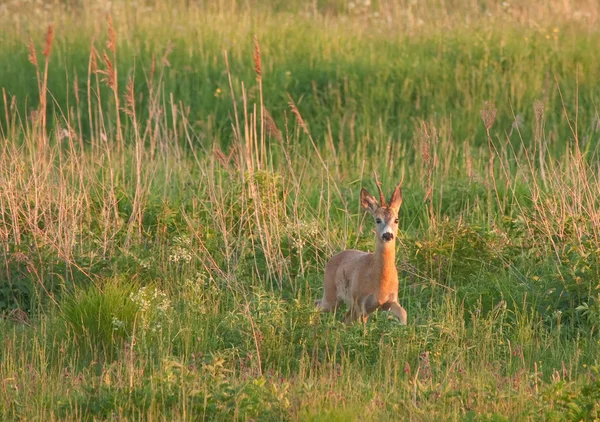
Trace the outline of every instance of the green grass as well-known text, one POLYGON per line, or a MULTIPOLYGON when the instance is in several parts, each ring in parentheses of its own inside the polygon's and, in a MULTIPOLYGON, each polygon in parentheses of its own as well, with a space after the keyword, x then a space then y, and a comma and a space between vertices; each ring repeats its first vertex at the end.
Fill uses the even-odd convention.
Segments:
POLYGON ((275 2, 196 4, 148 2, 145 7, 112 2, 116 54, 111 50, 106 11, 100 3, 8 4, 0 19, 0 103, 0 243, 0 420, 400 420, 587 420, 599 417, 600 337, 598 123, 600 60, 594 52, 600 40, 595 2, 459 2, 396 2, 275 2), (386 313, 375 313, 366 325, 343 326, 340 315, 319 315, 313 301, 321 296, 325 262, 335 253, 346 248, 373 250, 372 223, 360 210, 358 196, 361 186, 374 190, 373 170, 378 172, 386 190, 404 180, 397 259, 400 276, 400 301, 408 311, 409 325, 401 326, 386 313), (54 37, 49 55, 46 99, 44 33, 53 21, 54 37), (116 85, 110 86, 105 55, 117 72, 116 85), (29 34, 36 50, 37 68, 29 61, 29 34), (89 72, 92 44, 98 71, 89 72))

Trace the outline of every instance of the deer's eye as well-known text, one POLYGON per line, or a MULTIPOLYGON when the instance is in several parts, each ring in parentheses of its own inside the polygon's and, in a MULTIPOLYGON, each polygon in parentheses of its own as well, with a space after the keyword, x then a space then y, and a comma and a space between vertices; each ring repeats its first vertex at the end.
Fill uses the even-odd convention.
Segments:
POLYGON ((395 220, 395 224, 398 224, 399 223, 399 219, 397 217, 395 220))
POLYGON ((379 218, 377 218, 376 221, 377 224, 381 224, 382 222, 383 221, 379 218))

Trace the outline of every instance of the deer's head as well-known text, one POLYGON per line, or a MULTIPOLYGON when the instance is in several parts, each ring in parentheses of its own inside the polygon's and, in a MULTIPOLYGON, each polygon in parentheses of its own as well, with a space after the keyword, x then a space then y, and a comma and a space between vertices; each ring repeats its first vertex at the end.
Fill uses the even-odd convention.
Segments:
POLYGON ((386 242, 392 241, 396 236, 398 228, 398 214, 402 201, 402 194, 401 183, 397 185, 388 203, 386 203, 379 181, 376 179, 380 200, 379 203, 366 189, 362 188, 360 196, 361 206, 374 217, 376 225, 375 231, 377 235, 377 239, 386 242))

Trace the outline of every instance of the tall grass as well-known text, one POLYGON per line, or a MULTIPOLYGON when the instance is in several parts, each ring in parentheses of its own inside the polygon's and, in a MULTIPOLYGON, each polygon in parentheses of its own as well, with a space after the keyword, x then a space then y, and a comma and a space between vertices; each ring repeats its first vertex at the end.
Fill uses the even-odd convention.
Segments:
POLYGON ((287 4, 257 2, 250 8, 234 2, 133 6, 117 3, 105 11, 99 3, 37 5, 26 10, 12 2, 0 54, 0 85, 3 89, 0 162, 0 234, 4 264, 0 270, 0 382, 0 419, 310 419, 520 419, 597 417, 600 306, 597 131, 598 61, 591 48, 598 40, 596 3, 442 3, 431 0, 417 4, 400 2, 287 4), (342 326, 339 316, 319 315, 312 304, 321 291, 324 262, 341 248, 373 249, 370 221, 359 212, 358 188, 373 186, 373 169, 387 186, 405 179, 398 261, 401 272, 400 300, 410 314, 407 328, 378 313, 366 325, 342 326), (38 21, 30 29, 33 42, 22 36, 24 21, 38 10, 53 26, 38 21))
MULTIPOLYGON (((22 113, 37 94, 29 69, 22 31, 42 41, 47 21, 59 28, 50 67, 49 89, 64 114, 75 101, 74 82, 80 91, 85 90, 90 43, 94 41, 100 67, 104 68, 103 49, 114 62, 114 54, 105 48, 107 38, 106 15, 112 16, 118 41, 116 61, 122 69, 114 81, 123 89, 132 75, 143 119, 148 108, 147 77, 154 61, 159 62, 170 44, 172 50, 163 80, 165 91, 190 107, 190 118, 206 138, 225 142, 232 137, 229 115, 232 108, 223 50, 227 50, 232 77, 250 86, 254 78, 251 62, 254 34, 259 38, 263 55, 263 99, 276 123, 283 124, 288 92, 299 104, 320 145, 325 145, 324 133, 345 139, 343 155, 355 150, 361 138, 389 137, 402 142, 411 138, 421 119, 433 119, 449 127, 458 143, 480 144, 485 135, 477 115, 483 101, 491 100, 500 108, 498 127, 511 134, 511 141, 519 143, 513 125, 520 125, 527 143, 532 138, 533 102, 538 99, 545 102, 548 127, 561 147, 571 134, 564 118, 557 87, 561 88, 567 104, 575 104, 575 79, 579 85, 580 122, 586 136, 596 120, 597 89, 593 75, 598 73, 599 61, 591 52, 599 41, 594 27, 599 16, 595 2, 555 2, 551 5, 516 3, 504 8, 496 2, 442 7, 434 1, 373 5, 354 12, 346 10, 291 14, 232 7, 229 2, 213 6, 151 4, 145 8, 116 3, 111 6, 93 2, 63 13, 62 7, 39 8, 40 18, 32 29, 26 26, 27 11, 15 11, 4 18, 2 27, 15 28, 3 34, 1 85, 19 99, 16 105, 22 113)), ((115 101, 108 86, 100 87, 105 108, 115 101)), ((77 106, 85 117, 91 110, 85 102, 77 106)), ((82 118, 82 130, 89 136, 89 120, 82 118)), ((240 83, 235 83, 236 97, 241 104, 240 83)))

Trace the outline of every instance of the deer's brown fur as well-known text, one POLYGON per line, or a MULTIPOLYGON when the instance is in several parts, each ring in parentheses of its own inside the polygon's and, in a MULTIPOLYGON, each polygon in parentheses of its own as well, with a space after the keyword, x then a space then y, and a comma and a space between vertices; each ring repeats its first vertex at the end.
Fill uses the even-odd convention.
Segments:
POLYGON ((395 263, 395 240, 398 228, 398 214, 402 201, 401 185, 399 183, 387 205, 378 182, 376 178, 380 196, 380 203, 363 188, 361 192, 361 206, 374 217, 376 225, 376 248, 374 254, 357 250, 346 250, 332 257, 325 267, 324 293, 323 298, 316 303, 321 311, 326 312, 336 309, 341 303, 346 303, 348 309, 345 318, 346 323, 354 322, 358 317, 365 322, 372 312, 379 308, 392 312, 405 325, 407 321, 407 314, 405 310, 398 302, 398 275, 395 263))

